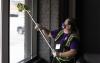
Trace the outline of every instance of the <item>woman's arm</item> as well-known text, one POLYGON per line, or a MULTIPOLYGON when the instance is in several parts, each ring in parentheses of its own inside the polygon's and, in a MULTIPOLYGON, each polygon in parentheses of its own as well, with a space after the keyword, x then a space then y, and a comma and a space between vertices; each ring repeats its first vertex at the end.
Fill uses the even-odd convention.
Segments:
POLYGON ((51 37, 51 33, 50 30, 49 30, 46 28, 38 24, 35 26, 35 28, 38 32, 40 28, 41 31, 42 29, 42 31, 46 36, 51 37))
POLYGON ((79 48, 79 39, 77 39, 73 41, 70 46, 70 50, 66 51, 67 52, 62 52, 58 53, 58 56, 65 57, 74 57, 78 52, 77 51, 79 48))
POLYGON ((46 36, 51 37, 51 31, 47 29, 44 27, 43 26, 42 30, 45 34, 46 36))
POLYGON ((58 53, 58 56, 61 57, 73 57, 77 54, 77 50, 75 49, 70 49, 69 51, 63 52, 58 53))

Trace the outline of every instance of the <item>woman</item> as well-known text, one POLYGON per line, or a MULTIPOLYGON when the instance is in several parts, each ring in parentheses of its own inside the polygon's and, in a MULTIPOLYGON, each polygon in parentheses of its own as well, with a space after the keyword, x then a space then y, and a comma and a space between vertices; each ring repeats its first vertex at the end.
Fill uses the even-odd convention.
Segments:
POLYGON ((63 29, 59 30, 50 31, 43 27, 40 27, 45 34, 49 37, 51 37, 55 39, 55 43, 54 41, 55 45, 55 51, 52 52, 53 56, 53 57, 52 61, 51 59, 52 63, 75 63, 76 61, 77 56, 76 58, 78 51, 78 46, 80 41, 79 40, 78 32, 73 19, 69 18, 68 19, 67 18, 63 24, 62 23, 62 28, 63 29))

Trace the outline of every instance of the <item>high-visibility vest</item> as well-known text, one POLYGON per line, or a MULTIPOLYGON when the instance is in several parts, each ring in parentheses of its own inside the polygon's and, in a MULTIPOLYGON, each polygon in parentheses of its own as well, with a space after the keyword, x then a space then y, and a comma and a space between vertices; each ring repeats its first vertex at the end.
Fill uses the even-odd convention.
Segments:
MULTIPOLYGON (((70 47, 70 45, 74 39, 79 39, 79 38, 75 33, 71 33, 73 34, 70 34, 64 42, 64 44, 62 48, 66 47, 70 47)), ((64 33, 62 29, 61 31, 59 31, 55 39, 55 41, 59 40, 59 39, 62 35, 64 33)), ((75 57, 68 58, 70 57, 68 57, 64 58, 60 57, 59 58, 58 56, 59 60, 64 61, 69 61, 75 57)))

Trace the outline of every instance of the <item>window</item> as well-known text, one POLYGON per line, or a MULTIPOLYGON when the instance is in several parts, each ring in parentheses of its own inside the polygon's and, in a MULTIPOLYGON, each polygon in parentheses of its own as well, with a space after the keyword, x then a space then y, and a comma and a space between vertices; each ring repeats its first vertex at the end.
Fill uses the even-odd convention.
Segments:
MULTIPOLYGON (((32 9, 32 13, 31 14, 35 16, 33 17, 37 17, 37 0, 30 0, 32 1, 27 0, 0 0, 0 49, 1 49, 0 52, 1 56, 0 54, 0 61, 1 61, 0 63, 15 63, 19 62, 24 63, 27 61, 28 61, 36 56, 37 56, 37 36, 36 38, 37 34, 36 31, 33 30, 32 25, 33 25, 29 17, 26 17, 28 16, 24 13, 23 13, 16 12, 18 11, 13 9, 16 9, 16 6, 14 6, 16 4, 20 2, 22 3, 26 3, 24 2, 27 1, 26 4, 27 2, 29 6, 31 6, 30 8, 35 8, 33 13, 33 9, 32 9), (7 7, 10 6, 12 5, 14 5, 11 7, 7 7), (9 8, 12 9, 12 10, 9 10, 9 8), (11 4, 9 5, 9 2, 11 4), (1 5, 1 3, 2 4, 2 8, 1 5), (2 1, 2 3, 1 2, 2 1)), ((34 19, 37 20, 37 18, 34 19)))
MULTIPOLYGON (((10 63, 19 63, 17 62, 22 63, 26 63, 24 62, 28 61, 34 57, 37 56, 37 37, 36 39, 37 34, 35 30, 33 30, 34 28, 33 29, 33 24, 28 14, 24 12, 18 12, 17 8, 16 7, 17 4, 20 3, 26 4, 30 7, 32 12, 31 11, 32 16, 33 14, 35 18, 37 16, 36 12, 37 14, 37 0, 29 0, 31 1, 27 0, 10 0, 10 6, 9 21, 9 49, 10 63), (35 7, 34 11, 33 13, 33 9, 35 7)), ((37 20, 37 18, 34 19, 37 20)))
POLYGON ((10 28, 9 27, 10 31, 9 34, 10 32, 10 39, 9 37, 10 41, 10 63, 17 63, 22 60, 24 59, 24 54, 25 56, 24 51, 24 47, 25 49, 24 42, 25 42, 24 40, 25 36, 24 33, 25 19, 24 20, 25 16, 24 12, 18 12, 17 7, 16 9, 16 4, 17 6, 18 2, 22 3, 26 2, 23 0, 10 0, 10 21, 9 19, 10 25, 9 24, 10 28))

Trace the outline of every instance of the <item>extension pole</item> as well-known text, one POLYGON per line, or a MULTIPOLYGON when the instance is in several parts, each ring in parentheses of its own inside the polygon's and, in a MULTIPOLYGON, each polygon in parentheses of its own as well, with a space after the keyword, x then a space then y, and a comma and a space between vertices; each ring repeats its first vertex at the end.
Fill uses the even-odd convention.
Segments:
MULTIPOLYGON (((45 41, 51 50, 51 51, 55 51, 50 45, 44 34, 40 28, 38 27, 39 30, 45 41)), ((32 17, 30 13, 28 12, 30 11, 25 10, 28 14, 32 20, 33 24, 34 23, 37 27, 38 25, 32 17)))

